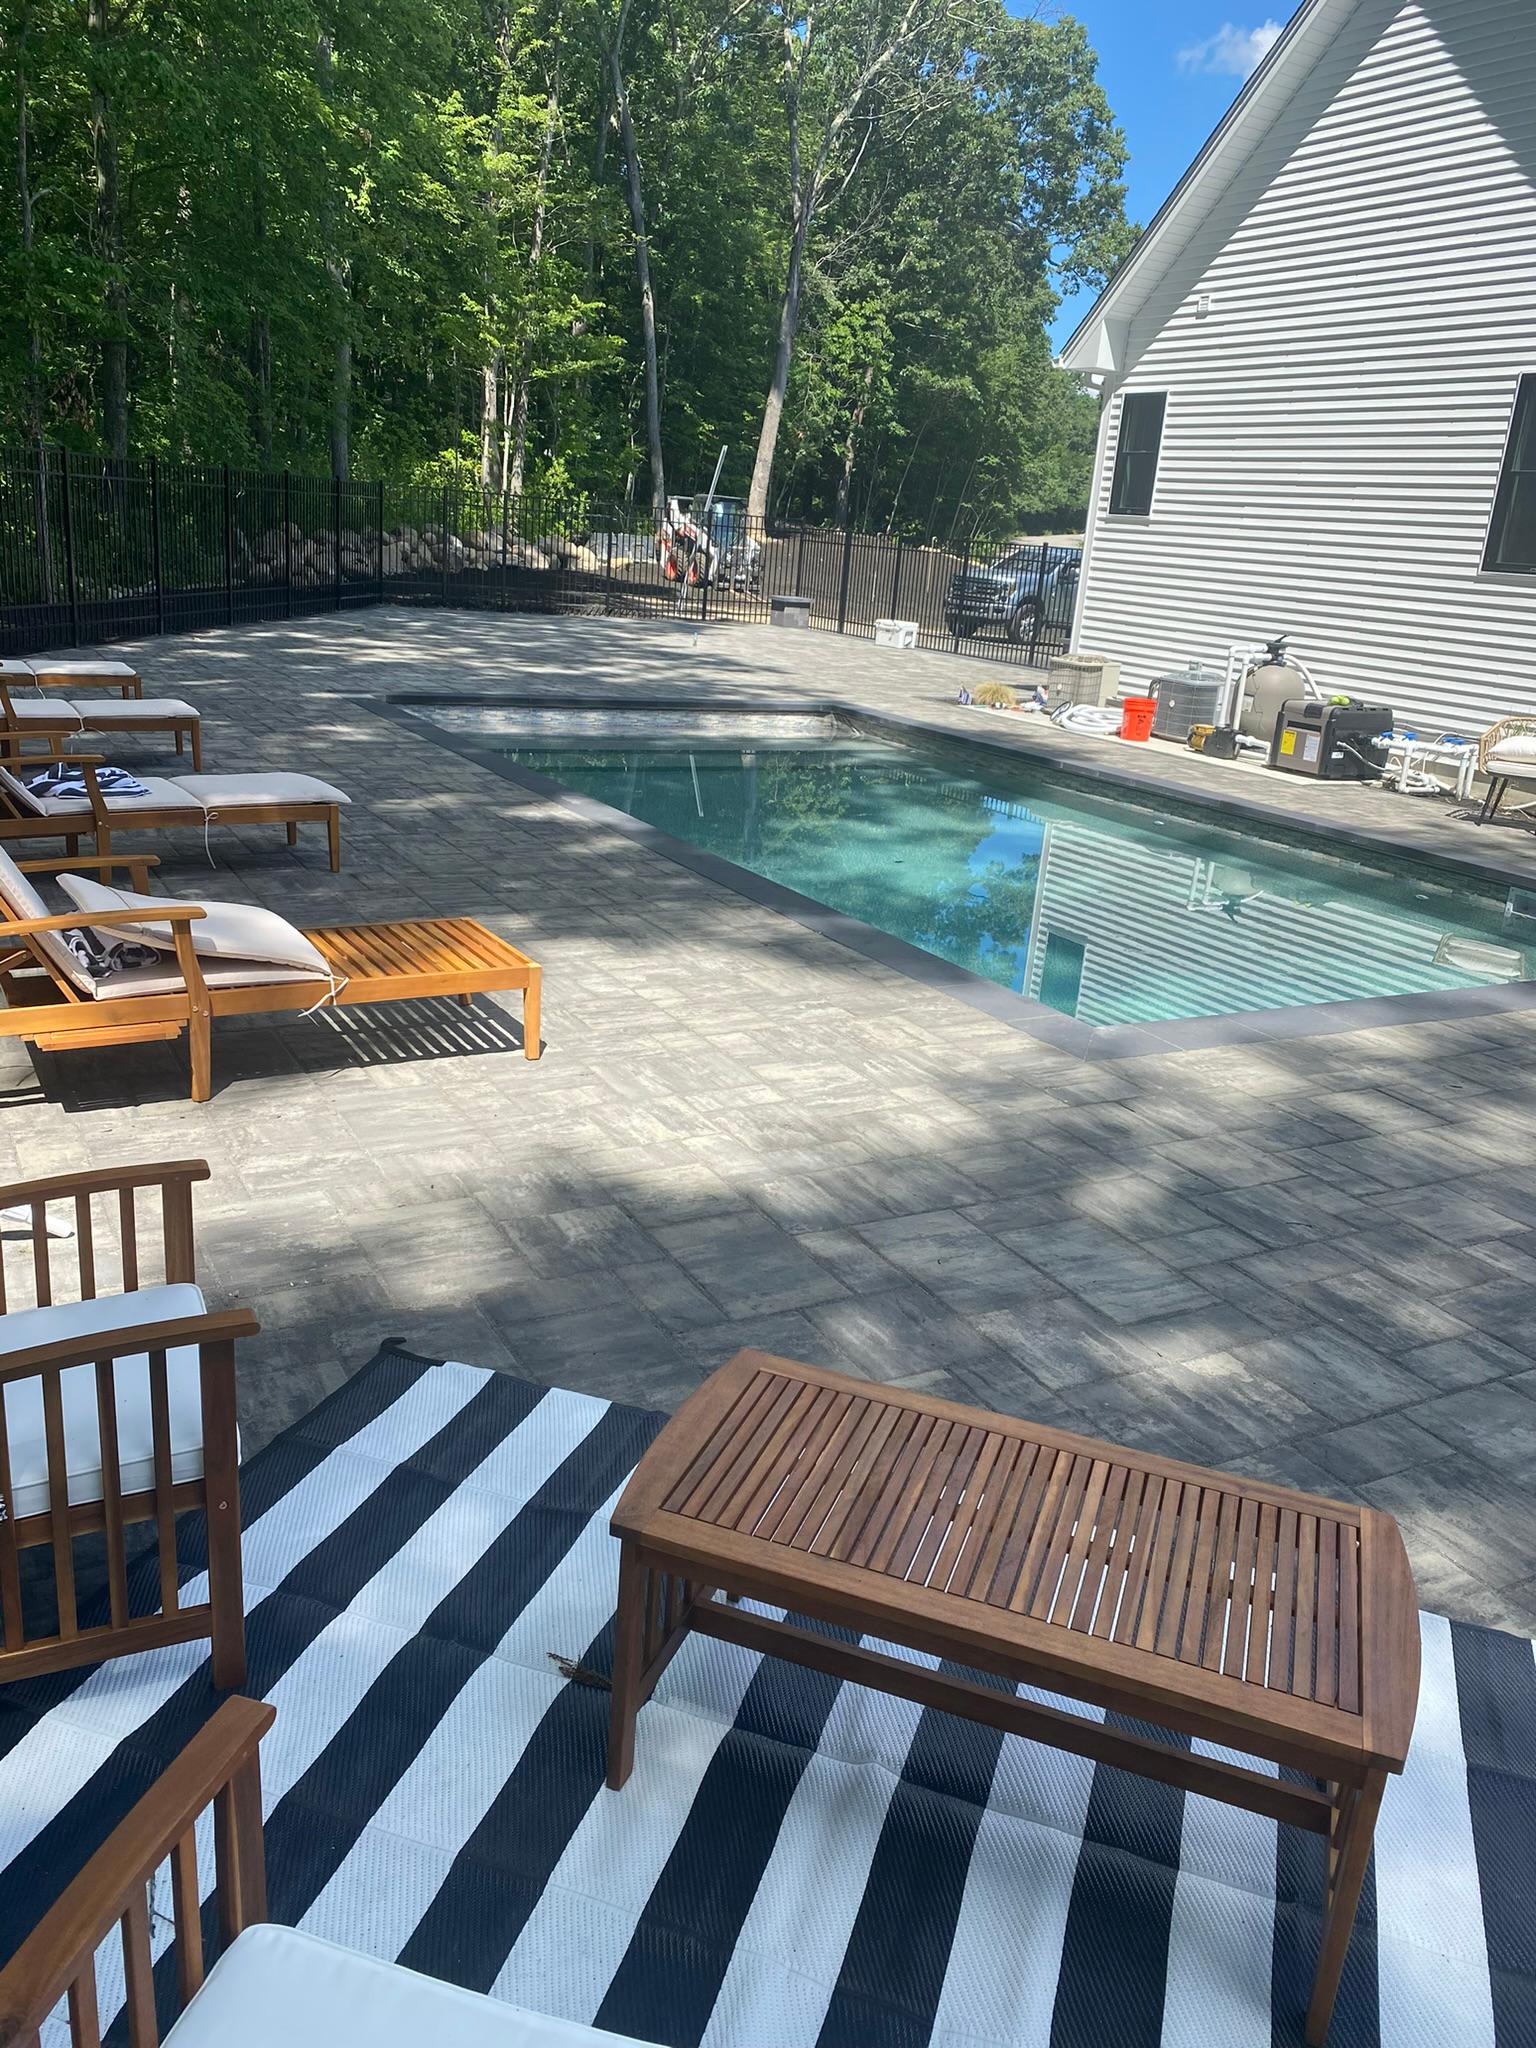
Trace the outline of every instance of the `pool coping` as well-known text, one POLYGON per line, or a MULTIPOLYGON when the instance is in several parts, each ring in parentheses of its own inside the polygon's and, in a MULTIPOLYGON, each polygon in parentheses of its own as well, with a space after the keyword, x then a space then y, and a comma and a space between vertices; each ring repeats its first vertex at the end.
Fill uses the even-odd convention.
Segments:
POLYGON ((901 737, 916 735, 1006 756, 1015 755, 1109 789, 1252 824, 1318 844, 1339 844, 1517 889, 1530 889, 1530 880, 1486 862, 1421 852, 1370 828, 1325 828, 1243 799, 1169 787, 1103 763, 1065 763, 1052 749, 1033 747, 1019 734, 1003 747, 942 725, 839 698, 679 699, 675 697, 589 696, 578 700, 512 698, 503 693, 400 692, 369 700, 372 711, 534 794, 550 798, 591 822, 615 831, 673 863, 1061 1052, 1094 1062, 1254 1045, 1367 1030, 1461 1021, 1536 1008, 1536 982, 1520 982, 1164 1020, 1157 1023, 1093 1025, 1071 1017, 735 864, 510 760, 481 736, 453 732, 418 714, 426 708, 465 705, 507 710, 657 711, 738 715, 852 717, 901 737))

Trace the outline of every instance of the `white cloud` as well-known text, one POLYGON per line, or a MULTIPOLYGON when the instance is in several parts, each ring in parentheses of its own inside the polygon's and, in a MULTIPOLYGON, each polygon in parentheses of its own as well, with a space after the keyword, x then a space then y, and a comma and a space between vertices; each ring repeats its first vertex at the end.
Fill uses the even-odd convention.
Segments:
POLYGON ((1282 34, 1282 25, 1273 19, 1268 19, 1254 28, 1242 28, 1227 22, 1209 38, 1180 50, 1177 59, 1180 70, 1187 73, 1229 75, 1245 79, 1253 73, 1282 34))

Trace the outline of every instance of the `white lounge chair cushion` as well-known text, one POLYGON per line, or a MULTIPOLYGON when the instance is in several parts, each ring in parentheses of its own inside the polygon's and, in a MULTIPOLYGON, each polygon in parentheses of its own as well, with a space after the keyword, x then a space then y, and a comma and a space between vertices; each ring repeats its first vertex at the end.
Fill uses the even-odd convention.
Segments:
MULTIPOLYGON (((201 821, 205 814, 204 804, 189 794, 178 782, 165 778, 134 775, 144 793, 140 795, 103 794, 107 809, 115 814, 147 809, 184 811, 189 821, 201 821)), ((42 797, 35 794, 10 769, 0 768, 0 780, 35 814, 43 817, 91 814, 88 796, 42 797)))
POLYGON ((83 681, 99 681, 114 685, 137 679, 138 672, 129 664, 114 660, 90 658, 52 657, 41 655, 24 662, 23 666, 33 675, 66 676, 83 681))
MULTIPOLYGON (((327 979, 329 971, 324 956, 307 936, 275 913, 257 906, 215 902, 200 904, 206 915, 189 926, 193 947, 201 959, 221 961, 246 967, 286 969, 285 977, 327 979)), ((144 909, 152 913, 166 908, 172 899, 119 889, 82 876, 67 874, 58 876, 59 888, 87 915, 106 911, 144 909)), ((146 921, 143 925, 94 927, 104 943, 132 937, 171 953, 175 943, 170 927, 146 921)), ((127 976, 113 976, 114 990, 127 976)))
POLYGON ((204 1984, 164 2038, 164 2048, 341 2048, 341 2044, 368 2044, 368 2048, 423 2048, 423 2044, 442 2044, 442 2048, 646 2048, 634 2039, 517 2007, 358 1953, 311 1934, 263 1923, 244 1930, 212 1967, 204 1984))
POLYGON ((29 682, 35 677, 31 663, 23 658, 0 658, 0 679, 9 684, 13 682, 29 682))
MULTIPOLYGON (((0 1316, 0 1354, 10 1355, 39 1345, 205 1314, 205 1297, 197 1286, 180 1282, 72 1304, 36 1308, 0 1316)), ((41 1378, 28 1378, 5 1385, 4 1396, 15 1518, 46 1512, 50 1506, 41 1378)), ((128 1494, 153 1485, 153 1449, 148 1355, 120 1357, 114 1367, 121 1490, 128 1494)), ((103 1498, 95 1367, 83 1365, 61 1374, 70 1503, 92 1502, 103 1498)), ((198 1349, 185 1345, 167 1354, 167 1383, 174 1483, 200 1478, 203 1466, 203 1432, 198 1349)))
MULTIPOLYGON (((49 907, 30 880, 4 850, 0 847, 0 903, 8 916, 24 920, 43 918, 52 914, 49 907)), ((64 972, 74 986, 86 994, 94 993, 95 982, 64 942, 60 933, 37 934, 37 943, 56 966, 64 972)), ((0 949, 9 950, 8 941, 0 949)))
POLYGON ((199 715, 194 706, 182 700, 162 699, 87 700, 79 703, 62 697, 33 697, 12 701, 16 725, 67 725, 75 721, 82 730, 130 730, 136 727, 152 728, 174 720, 197 720, 199 715))
POLYGON ((321 780, 304 774, 260 770, 237 773, 176 777, 176 785, 202 805, 221 808, 227 805, 310 803, 345 804, 351 802, 344 792, 321 780))
POLYGON ((1536 774, 1536 734, 1511 737, 1501 741, 1488 753, 1486 765, 1488 772, 1497 775, 1536 774))

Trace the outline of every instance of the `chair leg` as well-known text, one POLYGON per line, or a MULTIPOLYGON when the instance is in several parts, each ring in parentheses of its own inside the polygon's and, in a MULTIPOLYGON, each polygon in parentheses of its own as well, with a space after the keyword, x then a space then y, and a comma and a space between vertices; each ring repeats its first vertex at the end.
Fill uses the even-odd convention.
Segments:
POLYGON ((286 832, 287 844, 291 847, 296 846, 298 841, 298 828, 296 822, 288 821, 286 825, 286 832))
POLYGON ((201 773, 202 764, 200 721, 189 726, 188 733, 190 742, 191 758, 194 773, 201 773))
POLYGON ((238 1454, 235 1412, 235 1366, 233 1345, 204 1346, 200 1359, 200 1396, 203 1418, 205 1503, 210 1607, 212 1611, 211 1656, 213 1684, 219 1691, 242 1687, 246 1679, 238 1454))
POLYGON ((330 868, 332 872, 339 872, 341 863, 340 855, 341 835, 339 807, 333 807, 328 816, 327 824, 330 868))
POLYGON ((532 967, 525 992, 523 1020, 524 1026, 525 1058, 536 1061, 541 1055, 541 996, 542 974, 540 967, 532 967))
POLYGON ((1508 785, 1506 778, 1495 777, 1490 780, 1477 820, 1478 824, 1485 824, 1492 819, 1499 807, 1508 785))
POLYGON ((1305 2024, 1307 2048, 1323 2048, 1331 2020, 1373 1842, 1376 1821, 1386 1781, 1385 1771, 1371 1772, 1359 1788, 1339 1788, 1320 1955, 1305 2024))
POLYGON ((193 1011, 188 1022, 188 1037, 191 1078, 191 1099, 195 1102, 207 1102, 211 1096, 211 1017, 205 1012, 193 1011))

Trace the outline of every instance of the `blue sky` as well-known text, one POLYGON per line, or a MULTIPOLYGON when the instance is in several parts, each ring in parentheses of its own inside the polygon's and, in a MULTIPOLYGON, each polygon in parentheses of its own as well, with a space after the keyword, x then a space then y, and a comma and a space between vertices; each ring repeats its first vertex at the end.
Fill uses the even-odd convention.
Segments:
MULTIPOLYGON (((1098 55, 1100 80, 1129 145, 1128 208, 1132 218, 1145 225, 1173 187, 1265 51, 1273 44, 1290 10, 1290 0, 1246 7, 1243 0, 1063 0, 1062 9, 1081 20, 1098 55)), ((1063 306, 1051 331, 1058 345, 1067 338, 1091 302, 1091 293, 1063 306)))

